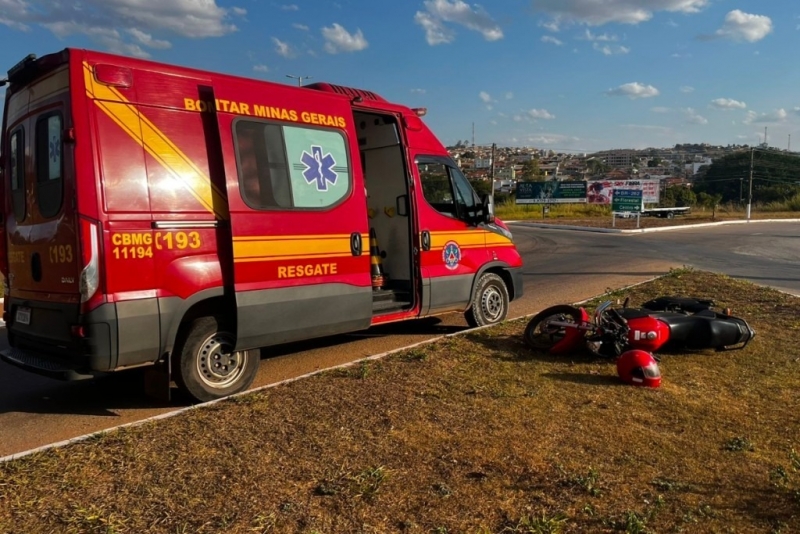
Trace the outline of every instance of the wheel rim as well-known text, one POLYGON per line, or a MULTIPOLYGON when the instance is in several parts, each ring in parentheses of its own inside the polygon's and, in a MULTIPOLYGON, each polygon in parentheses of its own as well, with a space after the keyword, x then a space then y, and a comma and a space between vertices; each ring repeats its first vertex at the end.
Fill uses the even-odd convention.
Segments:
POLYGON ((481 303, 484 315, 488 321, 493 322, 499 320, 504 311, 504 303, 502 295, 496 287, 490 286, 483 292, 481 303))
POLYGON ((544 318, 533 328, 528 338, 529 343, 532 347, 545 350, 550 348, 562 340, 566 333, 566 328, 562 326, 550 326, 551 321, 566 322, 576 322, 574 318, 570 315, 562 313, 558 313, 544 318))
POLYGON ((196 358, 198 374, 203 383, 212 388, 219 389, 225 388, 236 382, 244 372, 246 364, 245 351, 232 352, 234 342, 231 334, 221 333, 215 333, 208 337, 201 346, 196 358))

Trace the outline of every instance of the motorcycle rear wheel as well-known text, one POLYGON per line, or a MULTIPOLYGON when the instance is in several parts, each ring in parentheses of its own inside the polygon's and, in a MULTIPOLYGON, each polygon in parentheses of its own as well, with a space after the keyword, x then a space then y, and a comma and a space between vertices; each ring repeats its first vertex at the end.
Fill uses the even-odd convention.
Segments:
POLYGON ((535 350, 547 352, 565 337, 567 327, 550 325, 551 321, 568 322, 573 323, 577 325, 581 323, 581 313, 578 308, 568 305, 556 305, 541 311, 532 318, 527 325, 524 332, 524 340, 529 347, 535 350))

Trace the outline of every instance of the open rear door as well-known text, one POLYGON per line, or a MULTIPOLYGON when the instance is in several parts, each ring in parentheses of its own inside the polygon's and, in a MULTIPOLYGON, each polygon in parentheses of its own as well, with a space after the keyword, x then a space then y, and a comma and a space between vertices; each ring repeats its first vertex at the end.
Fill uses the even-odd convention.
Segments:
POLYGON ((359 153, 351 132, 352 114, 348 100, 316 93, 311 100, 305 90, 289 88, 270 95, 271 109, 285 112, 279 121, 217 113, 225 158, 232 237, 234 283, 237 306, 238 348, 249 348, 369 328, 372 315, 372 294, 370 272, 369 235, 362 175, 351 155, 359 153), (303 111, 303 99, 308 100, 309 111, 303 111))

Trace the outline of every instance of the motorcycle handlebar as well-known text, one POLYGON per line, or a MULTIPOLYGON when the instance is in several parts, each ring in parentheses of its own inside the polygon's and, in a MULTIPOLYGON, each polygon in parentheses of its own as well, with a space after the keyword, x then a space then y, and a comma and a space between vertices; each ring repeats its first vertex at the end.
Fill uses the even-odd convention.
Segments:
POLYGON ((619 313, 617 309, 612 308, 612 309, 608 310, 621 325, 627 326, 627 320, 619 313))

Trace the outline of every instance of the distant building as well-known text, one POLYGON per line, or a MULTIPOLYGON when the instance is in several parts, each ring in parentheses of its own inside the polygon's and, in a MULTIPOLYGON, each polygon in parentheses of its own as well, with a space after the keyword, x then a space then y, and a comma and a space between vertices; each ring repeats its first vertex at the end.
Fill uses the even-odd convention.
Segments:
POLYGON ((491 168, 492 164, 492 158, 476 158, 474 161, 474 167, 477 169, 486 169, 491 168))

